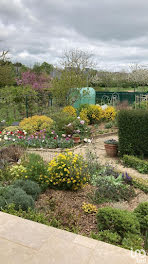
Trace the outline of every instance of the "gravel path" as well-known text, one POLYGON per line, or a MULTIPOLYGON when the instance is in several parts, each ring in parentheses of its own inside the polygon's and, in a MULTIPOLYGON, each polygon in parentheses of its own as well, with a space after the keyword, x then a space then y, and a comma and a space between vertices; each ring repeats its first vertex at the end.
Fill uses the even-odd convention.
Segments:
MULTIPOLYGON (((104 135, 104 137, 102 136, 92 140, 92 142, 84 145, 81 145, 75 148, 73 151, 76 154, 83 154, 85 158, 85 155, 88 150, 95 154, 97 157, 97 158, 102 165, 107 164, 109 164, 113 166, 117 171, 126 172, 130 175, 133 176, 146 179, 148 180, 148 174, 142 174, 131 168, 125 168, 121 163, 118 157, 116 158, 107 157, 106 154, 106 152, 104 146, 104 141, 108 139, 118 139, 117 135, 108 135, 110 136, 104 135)), ((43 158, 44 160, 48 162, 60 152, 62 151, 58 150, 42 150, 38 151, 34 150, 29 150, 29 152, 32 152, 40 154, 43 158)))

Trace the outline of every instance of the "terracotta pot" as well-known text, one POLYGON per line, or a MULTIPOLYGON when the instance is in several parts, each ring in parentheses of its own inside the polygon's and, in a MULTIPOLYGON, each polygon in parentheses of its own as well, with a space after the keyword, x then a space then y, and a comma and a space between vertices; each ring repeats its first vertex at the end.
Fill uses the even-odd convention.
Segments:
POLYGON ((80 143, 80 137, 72 137, 72 138, 74 141, 74 143, 80 143))
POLYGON ((107 143, 104 144, 107 155, 108 156, 112 157, 116 157, 118 152, 118 145, 116 144, 105 144, 107 143))

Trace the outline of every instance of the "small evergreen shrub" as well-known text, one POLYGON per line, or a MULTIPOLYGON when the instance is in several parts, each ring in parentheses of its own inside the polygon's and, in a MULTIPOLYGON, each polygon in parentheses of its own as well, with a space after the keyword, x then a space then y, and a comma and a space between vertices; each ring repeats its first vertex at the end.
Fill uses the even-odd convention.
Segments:
POLYGON ((3 204, 3 197, 5 201, 5 204, 1 207, 3 208, 7 205, 13 203, 15 204, 15 209, 18 210, 20 208, 26 211, 30 206, 30 208, 34 208, 34 202, 33 198, 29 195, 27 195, 25 191, 20 188, 15 188, 12 186, 9 186, 5 187, 1 187, 0 190, 0 198, 3 204))
POLYGON ((19 187, 24 190, 27 194, 32 196, 34 200, 37 200, 39 196, 39 195, 41 192, 41 190, 38 184, 37 183, 30 180, 16 180, 13 184, 14 187, 17 188, 19 187))
POLYGON ((144 242, 143 238, 139 235, 138 234, 126 233, 122 241, 122 246, 127 249, 130 249, 131 251, 131 247, 135 252, 135 250, 140 249, 144 248, 143 247, 144 242))
POLYGON ((99 203, 111 201, 116 201, 125 200, 129 201, 131 198, 135 196, 135 192, 132 186, 131 186, 127 184, 123 183, 122 176, 121 174, 121 178, 119 175, 118 178, 114 178, 114 176, 103 176, 105 177, 100 176, 96 178, 96 185, 97 189, 95 191, 94 196, 95 202, 99 203))
POLYGON ((100 231, 109 230, 112 232, 116 232, 123 238, 125 234, 129 232, 133 234, 140 234, 140 225, 136 216, 136 215, 128 211, 124 210, 117 209, 109 207, 105 207, 98 210, 97 217, 98 230, 100 231))
POLYGON ((123 163, 128 167, 130 167, 134 168, 141 173, 143 173, 147 174, 148 172, 148 161, 143 160, 137 157, 128 155, 124 155, 123 158, 123 163))
POLYGON ((47 185, 46 180, 47 180, 46 178, 48 174, 47 168, 48 168, 47 164, 46 164, 41 156, 37 154, 33 153, 28 153, 30 154, 26 154, 22 160, 21 163, 25 168, 26 169, 26 173, 24 178, 27 179, 31 180, 36 182, 44 188, 47 185))
POLYGON ((91 234, 91 237, 100 241, 101 241, 115 245, 119 245, 121 243, 121 239, 122 240, 120 235, 116 232, 112 232, 109 230, 106 230, 102 231, 97 234, 91 234))
POLYGON ((132 182, 133 186, 140 189, 146 193, 148 193, 148 179, 139 178, 139 177, 132 176, 132 182))
POLYGON ((146 233, 144 232, 148 231, 148 202, 144 202, 140 203, 134 211, 135 214, 139 221, 140 225, 140 226, 142 233, 146 233))
POLYGON ((146 110, 121 110, 118 115, 118 123, 119 133, 118 131, 119 137, 119 150, 122 157, 124 154, 133 155, 147 155, 148 153, 148 125, 148 111, 146 110))

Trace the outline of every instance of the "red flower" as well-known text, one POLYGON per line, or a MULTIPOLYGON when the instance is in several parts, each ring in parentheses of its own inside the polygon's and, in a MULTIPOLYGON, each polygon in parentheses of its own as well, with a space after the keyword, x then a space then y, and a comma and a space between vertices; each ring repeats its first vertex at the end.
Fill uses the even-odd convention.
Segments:
POLYGON ((54 139, 57 139, 55 136, 54 139))
POLYGON ((2 132, 3 131, 0 131, 0 135, 2 132))

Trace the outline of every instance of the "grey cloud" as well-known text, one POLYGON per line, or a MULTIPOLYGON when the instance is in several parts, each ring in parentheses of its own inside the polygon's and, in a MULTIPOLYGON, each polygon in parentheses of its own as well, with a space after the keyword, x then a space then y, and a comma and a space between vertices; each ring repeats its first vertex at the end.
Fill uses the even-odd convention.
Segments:
POLYGON ((86 1, 71 0, 0 0, 0 40, 4 40, 0 44, 0 50, 6 48, 10 49, 13 60, 19 60, 25 63, 42 62, 44 59, 50 63, 56 63, 62 54, 62 50, 72 48, 79 48, 85 50, 89 50, 93 53, 98 65, 112 65, 117 63, 119 65, 127 65, 131 62, 148 62, 148 15, 147 17, 148 4, 147 0, 105 0, 101 1, 95 0, 84 0, 86 1))

